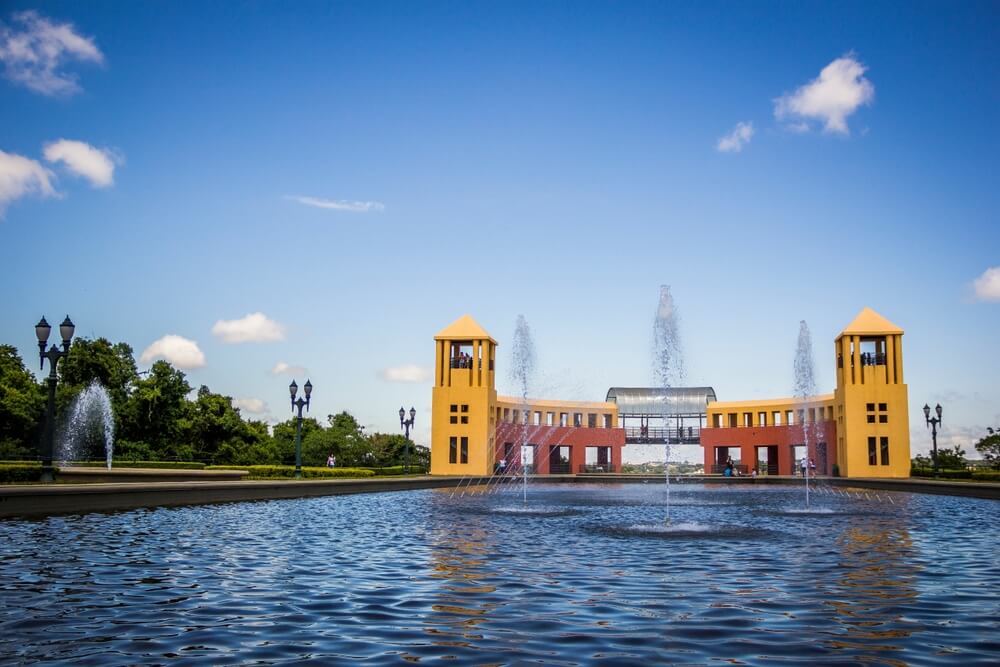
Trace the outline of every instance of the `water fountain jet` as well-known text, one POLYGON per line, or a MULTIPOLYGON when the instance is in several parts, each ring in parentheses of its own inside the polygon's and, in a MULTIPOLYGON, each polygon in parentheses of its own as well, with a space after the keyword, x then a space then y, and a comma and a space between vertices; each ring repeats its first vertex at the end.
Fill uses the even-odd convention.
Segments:
MULTIPOLYGON (((654 319, 653 332, 654 381, 661 387, 668 388, 682 382, 684 374, 680 342, 678 316, 669 285, 661 285, 659 301, 654 319)), ((664 403, 663 410, 664 454, 664 463, 666 498, 666 522, 670 523, 670 480, 669 467, 671 451, 668 422, 669 412, 668 406, 664 403)))
MULTIPOLYGON (((531 332, 524 316, 519 314, 516 323, 512 346, 512 362, 510 376, 518 387, 522 401, 520 408, 523 416, 528 414, 528 394, 535 370, 535 351, 531 332)), ((523 503, 527 503, 527 433, 528 419, 521 419, 521 439, 522 495, 523 503)))
POLYGON ((815 395, 815 384, 811 337, 810 331, 806 322, 801 320, 796 353, 794 361, 795 395, 800 407, 799 412, 802 416, 801 424, 805 451, 802 467, 805 484, 805 499, 806 507, 810 507, 810 496, 809 481, 810 467, 809 463, 810 457, 809 426, 805 417, 809 399, 815 395))
POLYGON ((108 470, 112 468, 114 437, 114 419, 110 397, 107 390, 95 379, 79 394, 74 399, 69 411, 69 416, 59 450, 59 460, 64 463, 70 461, 79 460, 86 452, 95 439, 101 440, 108 470))

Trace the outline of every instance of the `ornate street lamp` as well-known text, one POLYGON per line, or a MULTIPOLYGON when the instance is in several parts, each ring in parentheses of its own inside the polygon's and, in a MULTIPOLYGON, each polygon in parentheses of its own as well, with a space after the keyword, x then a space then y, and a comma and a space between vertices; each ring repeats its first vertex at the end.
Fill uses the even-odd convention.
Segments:
POLYGON ((410 419, 405 419, 406 411, 402 406, 399 410, 399 414, 401 427, 405 429, 405 435, 406 441, 404 445, 404 474, 409 474, 409 455, 410 429, 414 423, 416 411, 412 405, 409 413, 410 419))
POLYGON ((937 427, 941 424, 942 410, 942 406, 939 404, 936 405, 935 410, 937 417, 935 418, 930 417, 931 408, 926 403, 923 409, 927 425, 932 428, 933 458, 933 464, 934 478, 938 478, 938 463, 936 438, 937 432, 937 427))
POLYGON ((54 344, 47 349, 47 342, 51 331, 51 327, 43 316, 35 328, 36 336, 38 340, 40 359, 40 367, 43 371, 46 358, 50 364, 50 372, 48 378, 48 395, 45 424, 43 435, 41 456, 42 460, 41 482, 54 482, 54 469, 52 464, 54 455, 54 441, 55 399, 57 380, 57 366, 59 361, 69 353, 72 338, 76 327, 67 315, 59 328, 62 339, 62 351, 54 344))
POLYGON ((301 478, 301 440, 302 412, 303 406, 308 411, 313 386, 308 378, 303 388, 305 398, 296 398, 298 390, 298 386, 294 380, 289 386, 293 414, 298 407, 295 445, 296 455, 294 476, 297 480, 301 478))

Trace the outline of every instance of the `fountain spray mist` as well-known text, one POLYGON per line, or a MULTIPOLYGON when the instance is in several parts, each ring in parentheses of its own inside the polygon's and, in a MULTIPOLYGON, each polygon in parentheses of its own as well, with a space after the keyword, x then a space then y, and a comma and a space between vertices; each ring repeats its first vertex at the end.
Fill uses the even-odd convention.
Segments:
POLYGON ((523 501, 526 505, 527 479, 527 459, 528 393, 534 376, 536 357, 530 328, 524 316, 520 314, 517 319, 513 338, 510 377, 517 387, 522 400, 521 409, 522 415, 526 417, 521 420, 521 443, 522 491, 523 501))
POLYGON ((114 421, 111 401, 107 390, 95 379, 74 399, 69 412, 69 417, 64 435, 60 442, 58 459, 63 462, 77 460, 87 453, 84 448, 96 438, 101 442, 108 470, 112 467, 114 435, 114 421))
POLYGON ((807 322, 801 320, 794 365, 794 394, 799 406, 799 412, 802 416, 801 425, 805 450, 803 470, 804 474, 806 508, 810 505, 809 489, 810 431, 811 426, 805 422, 809 398, 815 395, 815 381, 811 337, 807 322))
MULTIPOLYGON (((679 332, 679 319, 669 285, 661 285, 659 300, 654 319, 653 336, 654 381, 661 387, 668 388, 682 383, 684 374, 679 332)), ((666 493, 666 521, 670 521, 670 483, 669 466, 671 455, 668 421, 669 411, 665 403, 663 409, 663 431, 665 435, 664 454, 664 462, 666 493)))

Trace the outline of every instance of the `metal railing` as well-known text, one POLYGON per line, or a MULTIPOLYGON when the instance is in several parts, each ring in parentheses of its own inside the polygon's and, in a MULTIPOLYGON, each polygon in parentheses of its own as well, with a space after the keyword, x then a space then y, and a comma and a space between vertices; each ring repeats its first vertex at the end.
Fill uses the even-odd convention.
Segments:
MULTIPOLYGON (((728 467, 726 463, 714 463, 711 469, 713 474, 724 474, 725 469, 728 467)), ((748 475, 748 465, 744 464, 733 464, 732 467, 740 475, 748 475)))
POLYGON ((617 471, 614 465, 610 463, 605 463, 603 464, 584 464, 579 467, 579 473, 613 473, 617 471))
POLYGON ((660 428, 630 427, 625 429, 626 442, 632 444, 700 444, 700 426, 692 427, 670 428, 660 428))

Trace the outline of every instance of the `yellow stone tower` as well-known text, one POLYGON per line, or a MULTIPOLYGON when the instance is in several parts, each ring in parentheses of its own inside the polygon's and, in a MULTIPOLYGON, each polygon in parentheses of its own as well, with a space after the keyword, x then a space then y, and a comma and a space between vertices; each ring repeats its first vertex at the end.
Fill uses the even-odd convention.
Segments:
POLYGON ((908 391, 903 378, 902 329, 866 306, 835 340, 837 379, 835 399, 838 441, 837 458, 841 476, 849 477, 882 477, 907 478, 910 470, 908 391))
POLYGON ((494 446, 496 393, 495 386, 495 361, 496 341, 477 323, 466 314, 434 336, 436 348, 435 381, 432 398, 431 453, 431 475, 492 475, 494 446))

